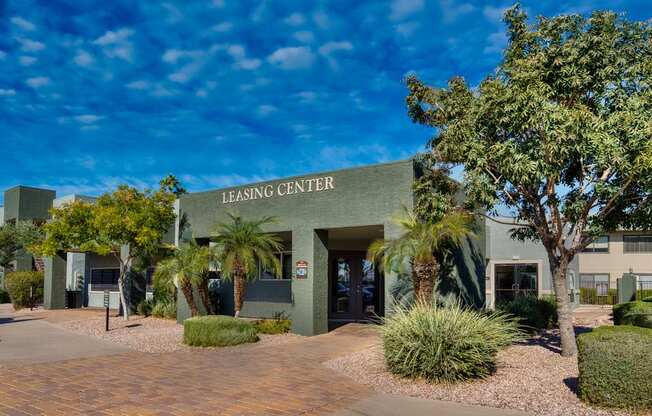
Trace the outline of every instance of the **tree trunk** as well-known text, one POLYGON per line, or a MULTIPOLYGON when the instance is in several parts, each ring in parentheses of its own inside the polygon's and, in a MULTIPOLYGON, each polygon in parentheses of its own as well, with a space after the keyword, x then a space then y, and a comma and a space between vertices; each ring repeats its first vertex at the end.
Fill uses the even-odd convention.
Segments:
POLYGON ((126 275, 130 268, 130 262, 126 261, 128 262, 121 263, 120 271, 120 275, 118 280, 118 284, 120 300, 122 306, 123 312, 123 316, 124 320, 129 320, 129 305, 128 305, 125 293, 125 281, 126 275))
POLYGON ((191 312, 192 317, 196 316, 199 314, 194 298, 192 283, 187 279, 179 279, 179 285, 181 290, 185 297, 191 312))
POLYGON ((417 299, 428 303, 432 302, 435 283, 438 270, 438 266, 437 262, 433 260, 434 261, 420 262, 415 262, 414 269, 419 281, 420 290, 417 299))
POLYGON ((235 272, 234 281, 234 297, 235 313, 235 317, 239 317, 243 305, 245 286, 244 278, 241 272, 235 272))
POLYGON ((561 355, 567 357, 573 356, 577 354, 577 347, 573 323, 573 312, 571 308, 567 285, 567 279, 566 275, 568 262, 562 261, 558 263, 551 260, 550 264, 553 277, 553 286, 556 299, 562 352, 561 355))
POLYGON ((209 295, 208 280, 207 278, 203 278, 198 286, 198 291, 203 305, 205 309, 207 314, 213 314, 214 312, 211 303, 209 295))

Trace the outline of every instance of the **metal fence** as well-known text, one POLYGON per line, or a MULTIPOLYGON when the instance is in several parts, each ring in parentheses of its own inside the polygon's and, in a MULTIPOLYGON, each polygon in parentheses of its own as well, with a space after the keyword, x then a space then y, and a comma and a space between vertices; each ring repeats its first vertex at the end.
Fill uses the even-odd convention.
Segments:
POLYGON ((652 299, 652 280, 638 280, 636 288, 636 300, 644 300, 648 298, 652 299))

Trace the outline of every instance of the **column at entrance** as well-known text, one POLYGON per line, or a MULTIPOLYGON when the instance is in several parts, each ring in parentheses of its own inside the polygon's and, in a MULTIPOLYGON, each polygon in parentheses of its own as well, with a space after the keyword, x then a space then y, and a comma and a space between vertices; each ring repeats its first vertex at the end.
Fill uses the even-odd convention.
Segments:
POLYGON ((61 255, 56 255, 52 257, 48 257, 44 258, 44 309, 65 309, 65 303, 66 277, 67 263, 65 257, 67 256, 65 252, 61 255))
POLYGON ((294 270, 292 285, 293 308, 292 313, 292 331, 302 335, 316 335, 328 332, 328 234, 326 230, 303 229, 296 229, 292 231, 293 259, 294 263, 305 260, 308 264, 308 273, 304 278, 298 277, 294 270))

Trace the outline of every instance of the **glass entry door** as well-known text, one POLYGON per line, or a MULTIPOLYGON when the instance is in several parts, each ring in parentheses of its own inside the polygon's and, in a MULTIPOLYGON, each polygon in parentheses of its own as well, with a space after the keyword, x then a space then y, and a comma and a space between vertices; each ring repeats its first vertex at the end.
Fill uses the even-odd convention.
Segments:
POLYGON ((496 304, 513 300, 518 295, 527 295, 538 296, 538 265, 526 263, 515 263, 511 264, 494 264, 495 300, 496 304))
POLYGON ((365 258, 365 252, 332 252, 331 257, 331 266, 329 284, 329 319, 338 320, 360 321, 374 319, 382 315, 382 297, 383 291, 381 278, 375 266, 365 258))

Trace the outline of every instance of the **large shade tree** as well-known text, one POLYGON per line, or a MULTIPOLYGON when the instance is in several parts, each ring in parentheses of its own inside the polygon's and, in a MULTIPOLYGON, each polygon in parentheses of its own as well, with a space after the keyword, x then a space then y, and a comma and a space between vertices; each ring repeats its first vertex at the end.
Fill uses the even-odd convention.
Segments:
POLYGON ((227 281, 233 281, 234 291, 235 317, 239 317, 243 305, 246 287, 246 282, 257 278, 261 270, 274 270, 277 276, 281 274, 281 264, 276 254, 282 250, 282 244, 279 236, 264 231, 263 227, 276 221, 273 217, 265 217, 253 220, 246 220, 236 214, 229 214, 229 221, 218 223, 215 227, 215 235, 211 238, 215 243, 216 254, 220 267, 220 272, 223 279, 227 281))
POLYGON ((452 78, 446 88, 432 88, 413 76, 408 78, 408 112, 413 121, 436 128, 430 144, 433 154, 442 162, 462 165, 465 171, 464 184, 469 199, 488 209, 501 205, 515 214, 513 238, 540 240, 547 252, 559 314, 562 354, 567 356, 577 354, 566 275, 569 264, 596 236, 622 228, 649 228, 652 224, 652 34, 650 22, 631 22, 612 12, 595 12, 590 17, 567 15, 549 18, 541 17, 531 25, 527 16, 517 5, 504 15, 509 41, 497 70, 473 89, 461 78, 452 78))
POLYGON ((175 222, 174 206, 175 194, 163 183, 158 191, 142 191, 123 185, 113 192, 102 195, 95 203, 76 201, 51 210, 51 220, 44 225, 45 239, 40 243, 33 246, 32 250, 43 255, 52 256, 60 252, 92 252, 97 254, 114 256, 119 263, 119 272, 118 286, 125 319, 128 319, 129 307, 125 292, 125 280, 136 257, 155 251, 161 246, 163 238, 175 222))
POLYGON ((0 266, 7 271, 11 270, 12 265, 16 258, 19 251, 26 249, 30 246, 35 244, 42 240, 43 236, 42 228, 38 225, 31 221, 18 221, 14 223, 10 222, 0 226, 0 266))

